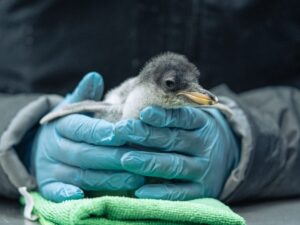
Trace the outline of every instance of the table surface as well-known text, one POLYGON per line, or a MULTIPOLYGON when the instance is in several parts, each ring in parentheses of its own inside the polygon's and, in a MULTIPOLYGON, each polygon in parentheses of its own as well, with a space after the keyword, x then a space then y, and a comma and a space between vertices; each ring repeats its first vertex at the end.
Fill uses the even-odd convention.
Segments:
MULTIPOLYGON (((300 224, 300 198, 296 199, 282 200, 254 203, 249 203, 241 205, 233 206, 232 209, 246 219, 247 225, 298 225, 300 224)), ((22 215, 22 209, 16 201, 12 201, 3 199, 0 199, 0 225, 37 225, 37 223, 33 223, 24 219, 22 215)))

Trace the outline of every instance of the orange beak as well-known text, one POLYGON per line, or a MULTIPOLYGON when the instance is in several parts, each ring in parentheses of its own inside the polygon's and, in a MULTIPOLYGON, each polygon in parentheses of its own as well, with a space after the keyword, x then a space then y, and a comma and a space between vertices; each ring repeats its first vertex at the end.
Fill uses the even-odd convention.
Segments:
POLYGON ((181 95, 186 97, 190 100, 200 105, 214 105, 218 103, 218 98, 212 94, 211 93, 207 94, 205 94, 198 92, 193 92, 184 91, 177 93, 177 95, 181 95))

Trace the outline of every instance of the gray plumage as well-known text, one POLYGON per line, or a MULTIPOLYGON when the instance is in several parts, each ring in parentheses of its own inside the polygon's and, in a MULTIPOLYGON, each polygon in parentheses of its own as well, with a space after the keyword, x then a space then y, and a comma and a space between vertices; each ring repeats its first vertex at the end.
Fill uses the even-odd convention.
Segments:
POLYGON ((188 95, 184 95, 179 93, 199 93, 204 95, 211 99, 208 104, 216 104, 218 101, 216 96, 204 89, 198 84, 198 80, 200 73, 196 66, 190 62, 185 56, 169 52, 157 56, 151 59, 144 67, 141 71, 138 76, 128 79, 119 86, 109 91, 105 96, 103 101, 84 101, 67 105, 59 110, 50 113, 41 119, 42 124, 63 116, 74 113, 89 112, 95 113, 95 117, 104 119, 113 122, 123 119, 134 118, 138 118, 141 110, 147 106, 151 105, 155 105, 167 108, 174 108, 189 105, 200 106, 190 99, 188 95))

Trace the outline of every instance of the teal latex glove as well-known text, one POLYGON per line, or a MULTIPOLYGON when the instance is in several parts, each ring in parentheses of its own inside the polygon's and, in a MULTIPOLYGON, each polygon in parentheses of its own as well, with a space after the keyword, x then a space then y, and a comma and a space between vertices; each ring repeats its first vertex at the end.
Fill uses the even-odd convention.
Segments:
MULTIPOLYGON (((109 190, 128 190, 135 189, 141 186, 144 182, 143 176, 133 174, 124 171, 121 164, 121 156, 131 150, 124 147, 108 147, 113 146, 122 145, 116 139, 114 133, 114 125, 106 121, 89 117, 85 115, 74 114, 49 123, 40 127, 33 141, 31 157, 31 167, 35 174, 40 192, 46 198, 53 201, 58 202, 71 199, 79 199, 84 197, 84 190, 94 191, 109 190)), ((56 109, 66 104, 88 99, 97 100, 101 98, 103 91, 103 81, 101 76, 96 73, 90 73, 84 77, 72 94, 67 96, 56 109)))
POLYGON ((239 145, 229 125, 224 117, 217 109, 209 108, 203 109, 188 107, 177 109, 165 109, 157 107, 148 107, 140 113, 140 120, 125 120, 116 127, 119 138, 127 142, 147 147, 154 151, 134 151, 126 153, 122 158, 122 162, 123 168, 134 173, 140 175, 168 179, 171 181, 163 184, 147 184, 136 190, 135 195, 140 198, 168 199, 169 200, 185 200, 203 197, 219 197, 223 187, 224 183, 232 170, 237 164, 239 160, 239 145))

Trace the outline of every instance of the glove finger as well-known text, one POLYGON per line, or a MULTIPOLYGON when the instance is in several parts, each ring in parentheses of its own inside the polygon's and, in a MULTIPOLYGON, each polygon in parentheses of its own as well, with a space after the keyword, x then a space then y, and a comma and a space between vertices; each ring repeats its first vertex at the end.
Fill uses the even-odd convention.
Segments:
POLYGON ((56 202, 61 202, 66 200, 81 199, 85 196, 84 195, 83 191, 79 188, 73 185, 67 184, 60 182, 52 182, 41 186, 40 189, 41 194, 47 199, 56 202))
POLYGON ((123 170, 121 163, 121 159, 124 154, 128 152, 133 150, 132 148, 120 147, 111 147, 90 145, 90 144, 74 142, 64 138, 59 138, 57 142, 57 148, 53 148, 49 153, 50 157, 62 163, 77 167, 84 169, 93 169, 98 170, 102 169, 107 170, 123 170))
POLYGON ((207 122, 211 118, 199 108, 191 107, 185 107, 174 109, 167 109, 156 106, 149 106, 142 110, 140 114, 140 119, 144 122, 150 125, 157 127, 169 127, 187 129, 195 129, 203 127, 207 122))
POLYGON ((189 200, 198 198, 205 197, 203 192, 203 188, 201 184, 191 183, 180 183, 176 184, 151 184, 142 186, 142 187, 135 191, 135 196, 139 198, 155 199, 172 200, 189 200))
POLYGON ((122 145, 126 142, 118 138, 115 134, 115 125, 107 121, 99 119, 93 118, 83 115, 77 114, 73 114, 75 115, 71 115, 61 118, 56 121, 55 127, 57 132, 62 136, 71 140, 79 142, 83 142, 91 144, 98 145, 118 146, 122 145))
POLYGON ((122 120, 115 125, 115 138, 121 143, 130 143, 151 148, 156 148, 162 151, 174 151, 186 154, 194 155, 195 153, 199 154, 199 149, 206 149, 206 143, 205 136, 200 132, 196 131, 189 131, 181 129, 171 128, 163 128, 153 127, 146 124, 139 120, 122 120))
POLYGON ((94 101, 100 100, 103 94, 104 86, 104 84, 102 76, 96 72, 91 72, 84 76, 84 77, 77 86, 73 93, 72 94, 67 96, 67 98, 66 102, 68 103, 72 103, 81 101, 86 100, 96 100, 94 101))
POLYGON ((125 172, 100 171, 98 170, 85 170, 74 167, 72 167, 65 165, 59 165, 58 169, 55 169, 53 173, 54 179, 59 181, 77 186, 84 190, 91 191, 99 191, 110 190, 114 191, 121 190, 130 190, 139 188, 140 186, 144 184, 144 177, 138 175, 125 172))
POLYGON ((163 153, 135 151, 126 153, 121 159, 122 166, 126 170, 143 176, 156 177, 168 179, 174 179, 195 180, 201 178, 201 175, 204 174, 209 164, 209 160, 206 158, 194 157, 190 157, 173 153, 163 153))

